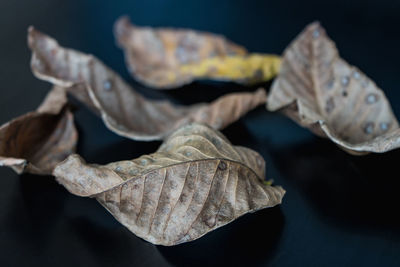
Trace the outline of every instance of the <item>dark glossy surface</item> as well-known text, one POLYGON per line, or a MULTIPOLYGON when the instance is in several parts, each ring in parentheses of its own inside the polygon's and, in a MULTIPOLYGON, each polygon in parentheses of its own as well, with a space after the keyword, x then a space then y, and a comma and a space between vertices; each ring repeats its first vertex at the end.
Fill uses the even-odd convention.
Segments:
MULTIPOLYGON (((281 207, 261 211, 244 217, 193 242, 173 247, 158 247, 139 239, 122 226, 94 200, 71 195, 51 177, 28 175, 17 176, 10 169, 0 168, 0 266, 150 266, 191 265, 304 266, 400 266, 400 260, 399 179, 398 173, 400 150, 380 155, 357 157, 346 154, 328 140, 318 138, 280 114, 269 113, 261 107, 223 131, 234 144, 247 146, 260 152, 267 160, 267 179, 272 178, 288 191, 281 207)), ((94 54, 118 72, 138 90, 151 97, 166 98, 185 104, 211 100, 230 91, 252 90, 235 85, 204 82, 198 82, 180 89, 167 92, 157 92, 142 87, 129 78, 123 60, 122 52, 115 46, 112 31, 113 22, 121 15, 128 14, 138 25, 186 27, 220 33, 256 52, 281 53, 286 46, 306 24, 316 19, 320 20, 336 43, 343 57, 361 69, 381 86, 392 104, 395 114, 400 117, 399 69, 400 55, 400 3, 395 1, 307 1, 162 1, 93 1, 26 0, 26 1, 0 1, 0 85, 0 123, 34 109, 51 86, 34 78, 29 69, 30 53, 26 45, 26 29, 31 24, 58 39, 62 45, 94 54)), ((79 109, 75 117, 80 133, 78 152, 89 162, 103 163, 132 158, 155 151, 160 143, 135 142, 118 136, 108 131, 100 120, 78 103, 79 109)))

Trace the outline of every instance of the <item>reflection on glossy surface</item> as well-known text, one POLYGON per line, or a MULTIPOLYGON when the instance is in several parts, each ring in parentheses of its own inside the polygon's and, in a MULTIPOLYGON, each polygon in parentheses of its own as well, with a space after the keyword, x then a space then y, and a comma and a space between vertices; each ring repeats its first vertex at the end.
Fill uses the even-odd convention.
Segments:
MULTIPOLYGON (((329 141, 320 139, 282 115, 267 112, 263 106, 249 114, 222 132, 236 145, 247 146, 261 153, 267 162, 266 179, 272 178, 287 190, 283 203, 278 210, 266 210, 249 215, 192 243, 167 251, 139 239, 122 226, 93 199, 80 198, 70 194, 50 177, 40 177, 31 175, 17 176, 10 170, 0 167, 0 262, 5 266, 160 266, 183 265, 194 259, 211 263, 212 258, 200 259, 199 249, 207 251, 222 265, 222 256, 231 256, 240 263, 247 257, 252 265, 283 266, 400 266, 399 199, 398 161, 400 150, 382 154, 354 157, 342 151, 329 141), (251 239, 249 233, 257 234, 251 239), (181 260, 178 253, 184 253, 181 260)), ((37 0, 33 1, 0 1, 0 17, 3 27, 0 39, 4 48, 0 52, 0 80, 2 84, 0 103, 0 123, 36 108, 51 86, 34 78, 29 67, 30 53, 26 46, 26 29, 30 24, 58 38, 62 44, 87 52, 91 52, 119 73, 137 89, 148 97, 159 98, 168 97, 176 103, 190 104, 200 101, 209 101, 224 93, 243 90, 237 86, 198 82, 182 89, 165 93, 147 89, 130 79, 124 63, 122 53, 114 44, 112 25, 117 17, 125 13, 142 25, 183 27, 220 33, 254 51, 260 52, 281 53, 286 46, 306 24, 316 19, 320 20, 340 46, 342 56, 358 66, 384 89, 396 115, 400 119, 400 102, 398 66, 400 59, 399 17, 400 3, 385 0, 364 2, 361 7, 358 1, 336 0, 334 5, 321 1, 251 1, 183 1, 169 2, 164 0, 144 1, 104 1, 100 5, 98 0, 74 1, 37 0)), ((80 134, 78 150, 88 162, 97 162, 101 164, 154 152, 160 143, 134 142, 117 136, 106 129, 101 120, 80 105, 76 115, 80 134)))
POLYGON ((400 204, 398 193, 400 182, 398 178, 399 168, 397 161, 400 155, 400 151, 396 150, 383 154, 373 154, 359 157, 347 155, 347 154, 325 140, 318 139, 310 142, 272 152, 275 163, 289 183, 293 184, 307 200, 323 220, 334 225, 358 232, 371 233, 382 232, 386 234, 390 233, 394 234, 392 238, 400 239, 400 218, 395 214, 400 204))
POLYGON ((267 264, 271 257, 276 251, 283 228, 284 224, 284 218, 278 205, 272 208, 259 211, 253 214, 248 214, 225 226, 217 230, 212 232, 197 240, 176 246, 170 247, 157 246, 157 248, 169 263, 175 266, 220 266, 224 265, 239 266, 253 266, 263 264, 267 264))

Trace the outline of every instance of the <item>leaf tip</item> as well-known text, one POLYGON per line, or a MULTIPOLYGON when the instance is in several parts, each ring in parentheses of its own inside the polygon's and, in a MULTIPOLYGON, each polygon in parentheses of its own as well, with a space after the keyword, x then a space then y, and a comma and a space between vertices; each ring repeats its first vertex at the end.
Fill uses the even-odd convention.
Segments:
POLYGON ((324 36, 325 34, 325 30, 324 28, 319 21, 314 21, 306 26, 304 32, 303 30, 303 34, 311 35, 312 38, 309 38, 315 40, 319 38, 320 36, 324 36))
POLYGON ((267 94, 265 88, 261 87, 260 87, 256 90, 255 95, 261 99, 259 100, 263 102, 267 100, 267 94))
POLYGON ((35 27, 32 25, 29 26, 27 32, 28 30, 28 34, 29 34, 34 31, 35 31, 35 27))
POLYGON ((77 154, 73 154, 68 156, 65 160, 57 164, 53 170, 52 174, 56 177, 56 181, 65 187, 70 192, 76 195, 81 196, 89 196, 92 194, 86 189, 86 185, 85 181, 86 177, 83 176, 80 170, 85 163, 83 159, 77 154))
POLYGON ((116 35, 117 43, 119 43, 120 42, 129 35, 129 29, 134 26, 130 23, 130 18, 126 15, 122 15, 124 16, 119 17, 114 24, 113 30, 115 37, 116 35))
POLYGON ((27 30, 27 37, 28 47, 32 49, 34 42, 34 36, 36 32, 36 30, 34 26, 32 25, 30 25, 27 30))

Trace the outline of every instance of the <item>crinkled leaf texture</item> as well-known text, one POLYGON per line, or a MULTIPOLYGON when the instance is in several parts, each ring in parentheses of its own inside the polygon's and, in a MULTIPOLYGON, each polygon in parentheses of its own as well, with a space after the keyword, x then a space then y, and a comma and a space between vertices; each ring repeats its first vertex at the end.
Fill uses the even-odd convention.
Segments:
POLYGON ((120 135, 137 140, 153 140, 162 139, 181 126, 190 122, 205 123, 216 129, 221 129, 238 119, 250 110, 266 102, 266 93, 262 88, 252 93, 234 93, 223 96, 209 104, 204 103, 186 107, 174 105, 167 101, 159 101, 149 100, 137 93, 119 76, 94 57, 69 49, 61 47, 55 40, 30 27, 29 31, 28 42, 32 52, 31 66, 34 73, 38 78, 48 81, 58 86, 66 88, 69 92, 96 112, 100 114, 107 127, 112 131, 120 135))
POLYGON ((333 41, 329 39, 324 29, 317 22, 309 25, 289 46, 284 53, 280 74, 274 82, 267 101, 267 109, 273 111, 280 109, 301 125, 308 128, 318 135, 329 138, 349 153, 356 154, 364 154, 368 152, 384 152, 400 147, 400 132, 398 123, 382 90, 371 80, 357 68, 350 65, 341 58, 333 41))
POLYGON ((79 156, 73 155, 56 167, 54 174, 58 181, 72 193, 81 196, 95 197, 117 220, 138 236, 152 243, 169 246, 194 240, 213 230, 226 224, 246 213, 273 206, 281 203, 285 191, 280 186, 271 186, 264 183, 265 162, 257 152, 243 147, 233 146, 223 135, 207 126, 196 124, 189 124, 173 133, 154 154, 146 155, 136 159, 111 163, 103 166, 85 163, 79 156))
POLYGON ((62 161, 68 156, 74 152, 78 137, 73 120, 73 115, 66 106, 67 102, 65 91, 61 88, 54 87, 49 93, 46 98, 36 111, 30 112, 0 126, 0 166, 6 166, 11 168, 19 174, 26 172, 36 174, 47 175, 51 174, 56 164, 62 161))
POLYGON ((132 25, 127 17, 122 17, 115 24, 115 36, 120 47, 124 50, 127 65, 131 75, 148 86, 159 89, 169 89, 179 87, 198 79, 210 79, 224 81, 233 81, 244 84, 251 84, 263 82, 271 79, 278 73, 280 64, 280 57, 275 55, 259 54, 248 54, 244 48, 227 40, 222 36, 209 33, 190 30, 163 28, 157 29, 132 25))

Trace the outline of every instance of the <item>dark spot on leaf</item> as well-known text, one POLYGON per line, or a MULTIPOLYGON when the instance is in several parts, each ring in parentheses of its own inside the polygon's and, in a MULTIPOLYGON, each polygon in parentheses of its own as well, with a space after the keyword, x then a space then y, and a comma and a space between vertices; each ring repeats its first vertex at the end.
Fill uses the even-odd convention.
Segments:
POLYGON ((331 96, 326 102, 325 110, 328 114, 332 112, 335 107, 334 99, 331 96))
POLYGON ((218 169, 222 170, 226 170, 227 166, 227 164, 223 161, 221 161, 218 166, 218 169))

